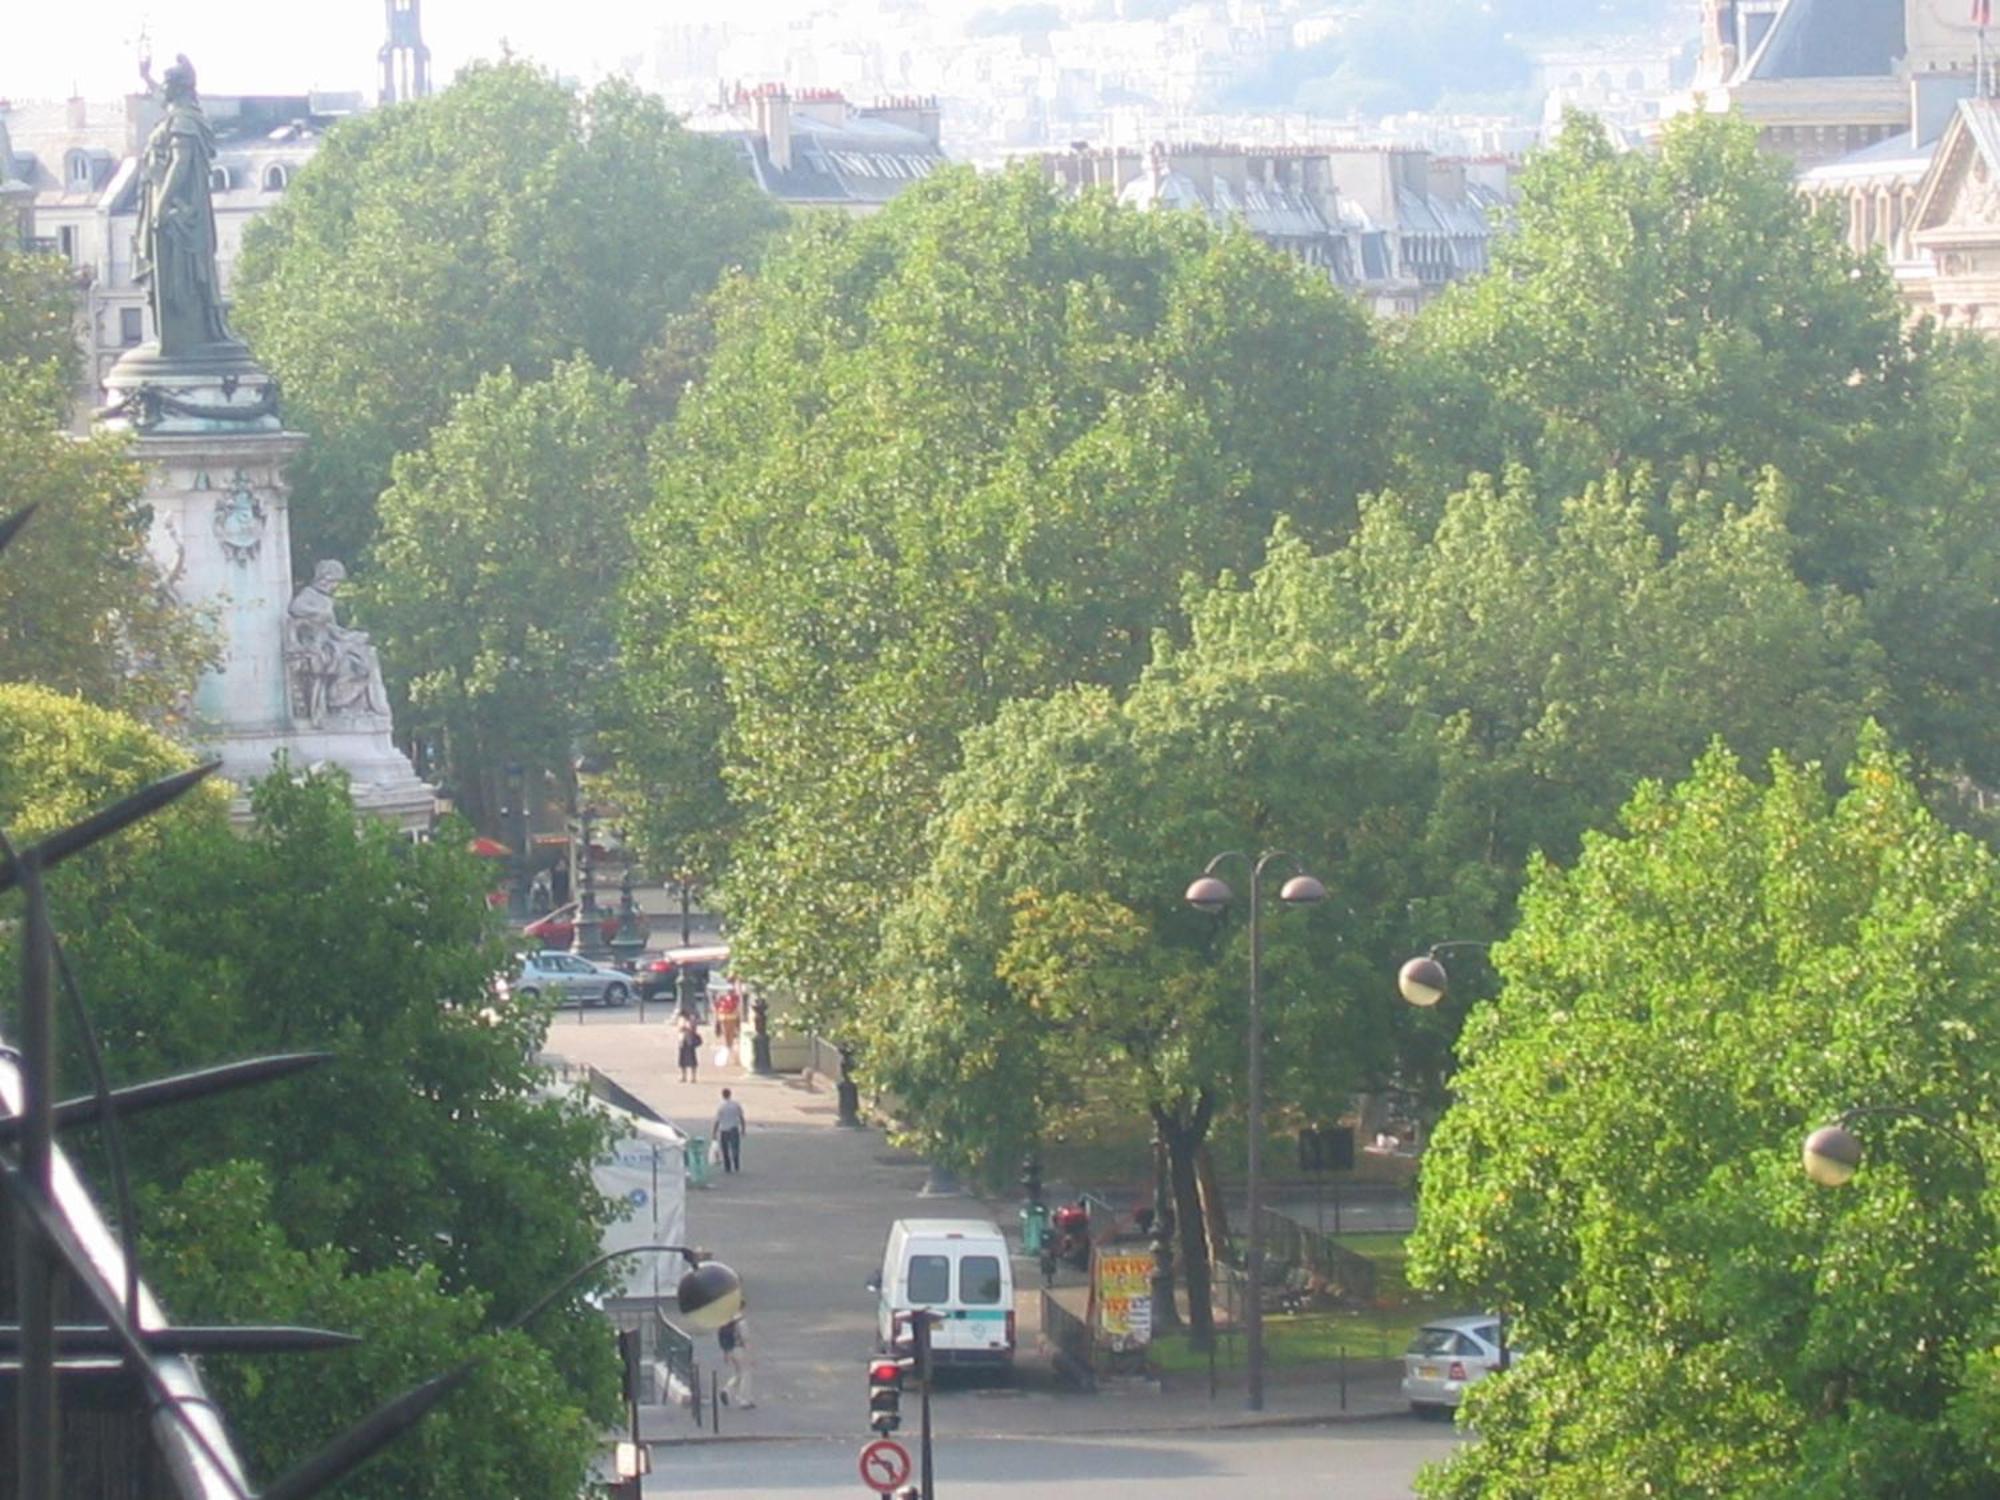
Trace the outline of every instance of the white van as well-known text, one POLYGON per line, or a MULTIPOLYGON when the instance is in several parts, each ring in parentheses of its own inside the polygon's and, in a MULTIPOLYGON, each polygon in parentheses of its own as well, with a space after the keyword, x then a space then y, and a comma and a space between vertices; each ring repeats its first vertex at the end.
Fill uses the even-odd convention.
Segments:
POLYGON ((906 1219, 894 1222, 889 1233, 882 1266, 872 1283, 878 1291, 878 1338, 884 1348, 893 1341, 895 1316, 918 1308, 934 1309, 943 1319, 934 1323, 930 1342, 936 1364, 1012 1366, 1016 1336, 1014 1288, 1008 1245, 998 1225, 988 1220, 906 1219))

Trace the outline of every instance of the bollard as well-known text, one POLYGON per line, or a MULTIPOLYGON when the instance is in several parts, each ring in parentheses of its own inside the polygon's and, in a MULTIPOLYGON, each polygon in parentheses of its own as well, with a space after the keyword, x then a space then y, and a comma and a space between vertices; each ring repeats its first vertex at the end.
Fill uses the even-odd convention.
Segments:
POLYGON ((719 1435, 720 1427, 719 1372, 711 1371, 709 1399, 712 1433, 719 1435))
POLYGON ((1348 1409, 1348 1370, 1346 1345, 1337 1345, 1337 1356, 1339 1387, 1339 1409, 1344 1412, 1348 1409))

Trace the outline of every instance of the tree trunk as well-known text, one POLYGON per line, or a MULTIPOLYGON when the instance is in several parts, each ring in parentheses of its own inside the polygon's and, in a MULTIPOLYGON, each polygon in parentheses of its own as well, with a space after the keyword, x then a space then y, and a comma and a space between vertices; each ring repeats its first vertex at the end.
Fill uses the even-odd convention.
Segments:
POLYGON ((1217 1185, 1212 1155, 1204 1141, 1197 1154, 1196 1171, 1206 1227, 1208 1255, 1213 1262, 1228 1262, 1230 1258, 1229 1215, 1217 1185))
POLYGON ((1152 1155, 1153 1183, 1152 1187, 1153 1237, 1155 1264, 1152 1292, 1152 1325, 1154 1332, 1177 1331, 1182 1326, 1175 1293, 1177 1279, 1173 1262, 1173 1237, 1180 1219, 1175 1207, 1168 1148, 1156 1115, 1152 1155))
POLYGON ((1191 1341, 1198 1350, 1212 1346, 1214 1335, 1212 1289, 1208 1243, 1196 1165, 1212 1114, 1212 1103, 1205 1096, 1196 1103, 1190 1119, 1179 1112, 1156 1112, 1155 1119, 1167 1153, 1179 1232, 1183 1282, 1186 1287, 1191 1341))

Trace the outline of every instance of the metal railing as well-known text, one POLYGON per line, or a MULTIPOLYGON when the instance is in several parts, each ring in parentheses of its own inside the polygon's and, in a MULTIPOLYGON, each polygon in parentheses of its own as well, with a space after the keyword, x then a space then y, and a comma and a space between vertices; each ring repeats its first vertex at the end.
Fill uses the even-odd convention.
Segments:
POLYGON ((835 1044, 817 1033, 811 1033, 806 1037, 807 1053, 807 1069, 832 1083, 837 1083, 844 1077, 840 1050, 835 1044))
POLYGON ((1351 1303, 1373 1303, 1377 1292, 1375 1265, 1371 1260, 1338 1244, 1333 1238, 1298 1223, 1291 1217, 1266 1209, 1263 1217, 1266 1263, 1275 1272, 1267 1278, 1270 1286, 1300 1290, 1320 1290, 1351 1303))
POLYGON ((1041 1292, 1041 1314, 1043 1335, 1059 1355, 1059 1363, 1071 1377, 1086 1388, 1095 1387, 1095 1343, 1089 1323, 1066 1308, 1050 1290, 1041 1292))

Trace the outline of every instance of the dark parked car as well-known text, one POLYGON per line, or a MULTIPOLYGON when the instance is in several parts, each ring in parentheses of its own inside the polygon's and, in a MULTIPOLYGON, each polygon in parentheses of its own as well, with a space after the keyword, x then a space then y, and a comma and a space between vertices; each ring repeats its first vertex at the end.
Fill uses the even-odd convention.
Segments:
POLYGON ((682 975, 686 973, 686 990, 700 1019, 707 1021, 709 1012, 708 984, 711 974, 726 969, 730 951, 726 944, 669 949, 644 956, 637 972, 640 996, 644 1001, 677 1000, 683 994, 682 975))

